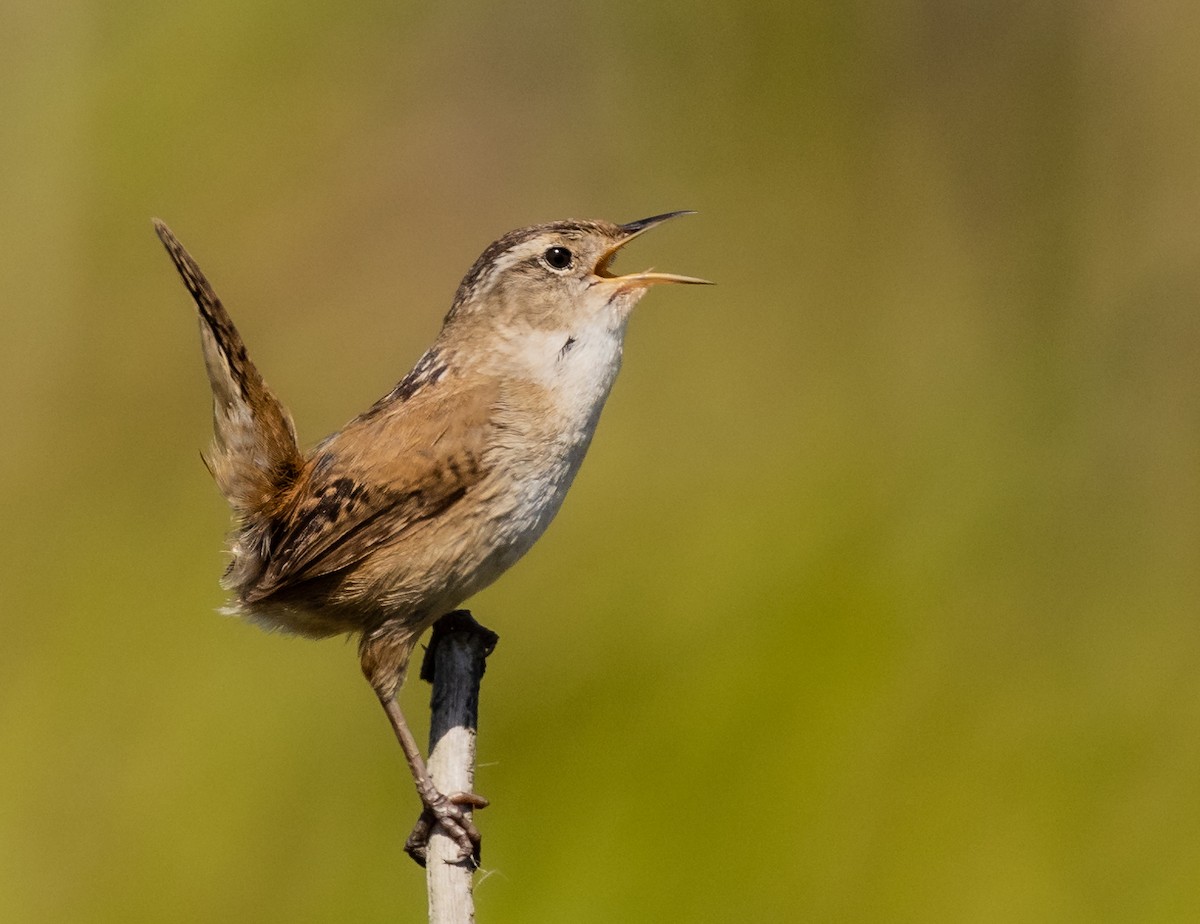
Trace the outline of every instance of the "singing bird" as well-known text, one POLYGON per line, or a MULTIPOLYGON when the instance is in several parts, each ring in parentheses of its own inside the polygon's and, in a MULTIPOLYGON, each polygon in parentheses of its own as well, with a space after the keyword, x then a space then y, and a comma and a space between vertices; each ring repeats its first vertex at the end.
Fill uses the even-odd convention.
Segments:
POLYGON ((213 395, 213 441, 204 460, 235 517, 230 563, 222 582, 232 595, 229 610, 267 627, 314 638, 357 633, 362 670, 383 705, 409 764, 424 809, 406 849, 421 863, 430 827, 440 824, 466 859, 480 842, 469 810, 488 804, 475 793, 441 793, 436 789, 396 700, 414 645, 433 622, 488 585, 526 553, 555 516, 586 452, 621 362, 623 341, 630 312, 649 287, 658 284, 706 284, 706 280, 652 271, 615 275, 611 266, 619 250, 647 230, 686 212, 674 212, 620 225, 594 220, 557 221, 509 232, 488 247, 463 278, 435 343, 388 394, 306 454, 300 450, 292 418, 254 365, 234 324, 199 267, 163 222, 153 224, 198 308, 204 359, 213 395))

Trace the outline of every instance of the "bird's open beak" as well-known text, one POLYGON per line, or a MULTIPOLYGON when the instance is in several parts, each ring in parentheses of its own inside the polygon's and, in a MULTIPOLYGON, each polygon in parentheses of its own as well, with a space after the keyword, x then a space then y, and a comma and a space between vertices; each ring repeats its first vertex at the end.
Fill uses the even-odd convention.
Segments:
POLYGON ((670 283, 711 285, 709 280, 675 274, 655 272, 651 270, 625 275, 614 275, 609 269, 619 250, 631 241, 649 229, 673 218, 695 213, 689 209, 654 216, 625 224, 620 226, 623 236, 599 258, 593 273, 602 282, 616 284, 619 288, 636 287, 644 288, 657 284, 670 283))

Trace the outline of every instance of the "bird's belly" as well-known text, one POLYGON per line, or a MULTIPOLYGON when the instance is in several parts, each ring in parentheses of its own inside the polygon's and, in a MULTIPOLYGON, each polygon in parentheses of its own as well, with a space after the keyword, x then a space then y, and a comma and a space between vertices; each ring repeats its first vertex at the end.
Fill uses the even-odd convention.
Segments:
POLYGON ((471 594, 483 589, 519 560, 543 534, 561 507, 582 458, 582 451, 577 458, 572 454, 565 455, 557 464, 510 479, 506 488, 487 485, 494 493, 489 502, 481 505, 484 515, 475 538, 480 541, 478 547, 483 553, 472 569, 473 573, 468 578, 471 594))

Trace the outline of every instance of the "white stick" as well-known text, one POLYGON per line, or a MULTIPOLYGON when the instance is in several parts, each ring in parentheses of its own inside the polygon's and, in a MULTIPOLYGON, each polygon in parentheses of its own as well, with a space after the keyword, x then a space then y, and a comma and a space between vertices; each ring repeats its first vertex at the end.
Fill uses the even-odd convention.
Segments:
MULTIPOLYGON (((442 618, 435 626, 421 672, 421 678, 432 681, 429 773, 441 793, 473 792, 478 714, 479 689, 487 658, 499 638, 494 633, 478 624, 467 611, 457 611, 442 618)), ((427 847, 426 866, 430 924, 473 924, 475 919, 472 889, 475 866, 471 858, 457 863, 459 845, 435 826, 427 847)))

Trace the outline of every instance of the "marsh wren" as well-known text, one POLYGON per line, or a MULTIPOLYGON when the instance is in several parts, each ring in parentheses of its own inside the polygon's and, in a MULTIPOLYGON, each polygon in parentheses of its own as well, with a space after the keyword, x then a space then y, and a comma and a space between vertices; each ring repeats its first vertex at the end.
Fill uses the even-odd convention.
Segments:
POLYGON ((684 212, 674 212, 620 225, 599 221, 562 221, 511 231, 488 247, 465 275, 433 346, 386 396, 307 453, 301 453, 291 416, 264 381, 225 309, 196 263, 162 221, 153 224, 199 310, 203 354, 213 394, 214 440, 204 460, 235 516, 230 563, 221 584, 233 594, 228 610, 267 627, 315 638, 356 632, 362 670, 383 706, 410 767, 424 811, 407 849, 420 863, 430 826, 439 823, 467 858, 480 842, 469 812, 488 803, 474 793, 439 793, 396 701, 414 645, 433 622, 494 581, 532 546, 557 512, 579 467, 621 363, 623 339, 631 310, 650 286, 667 283, 703 284, 706 280, 650 271, 615 276, 611 267, 618 251, 645 231, 684 212))

